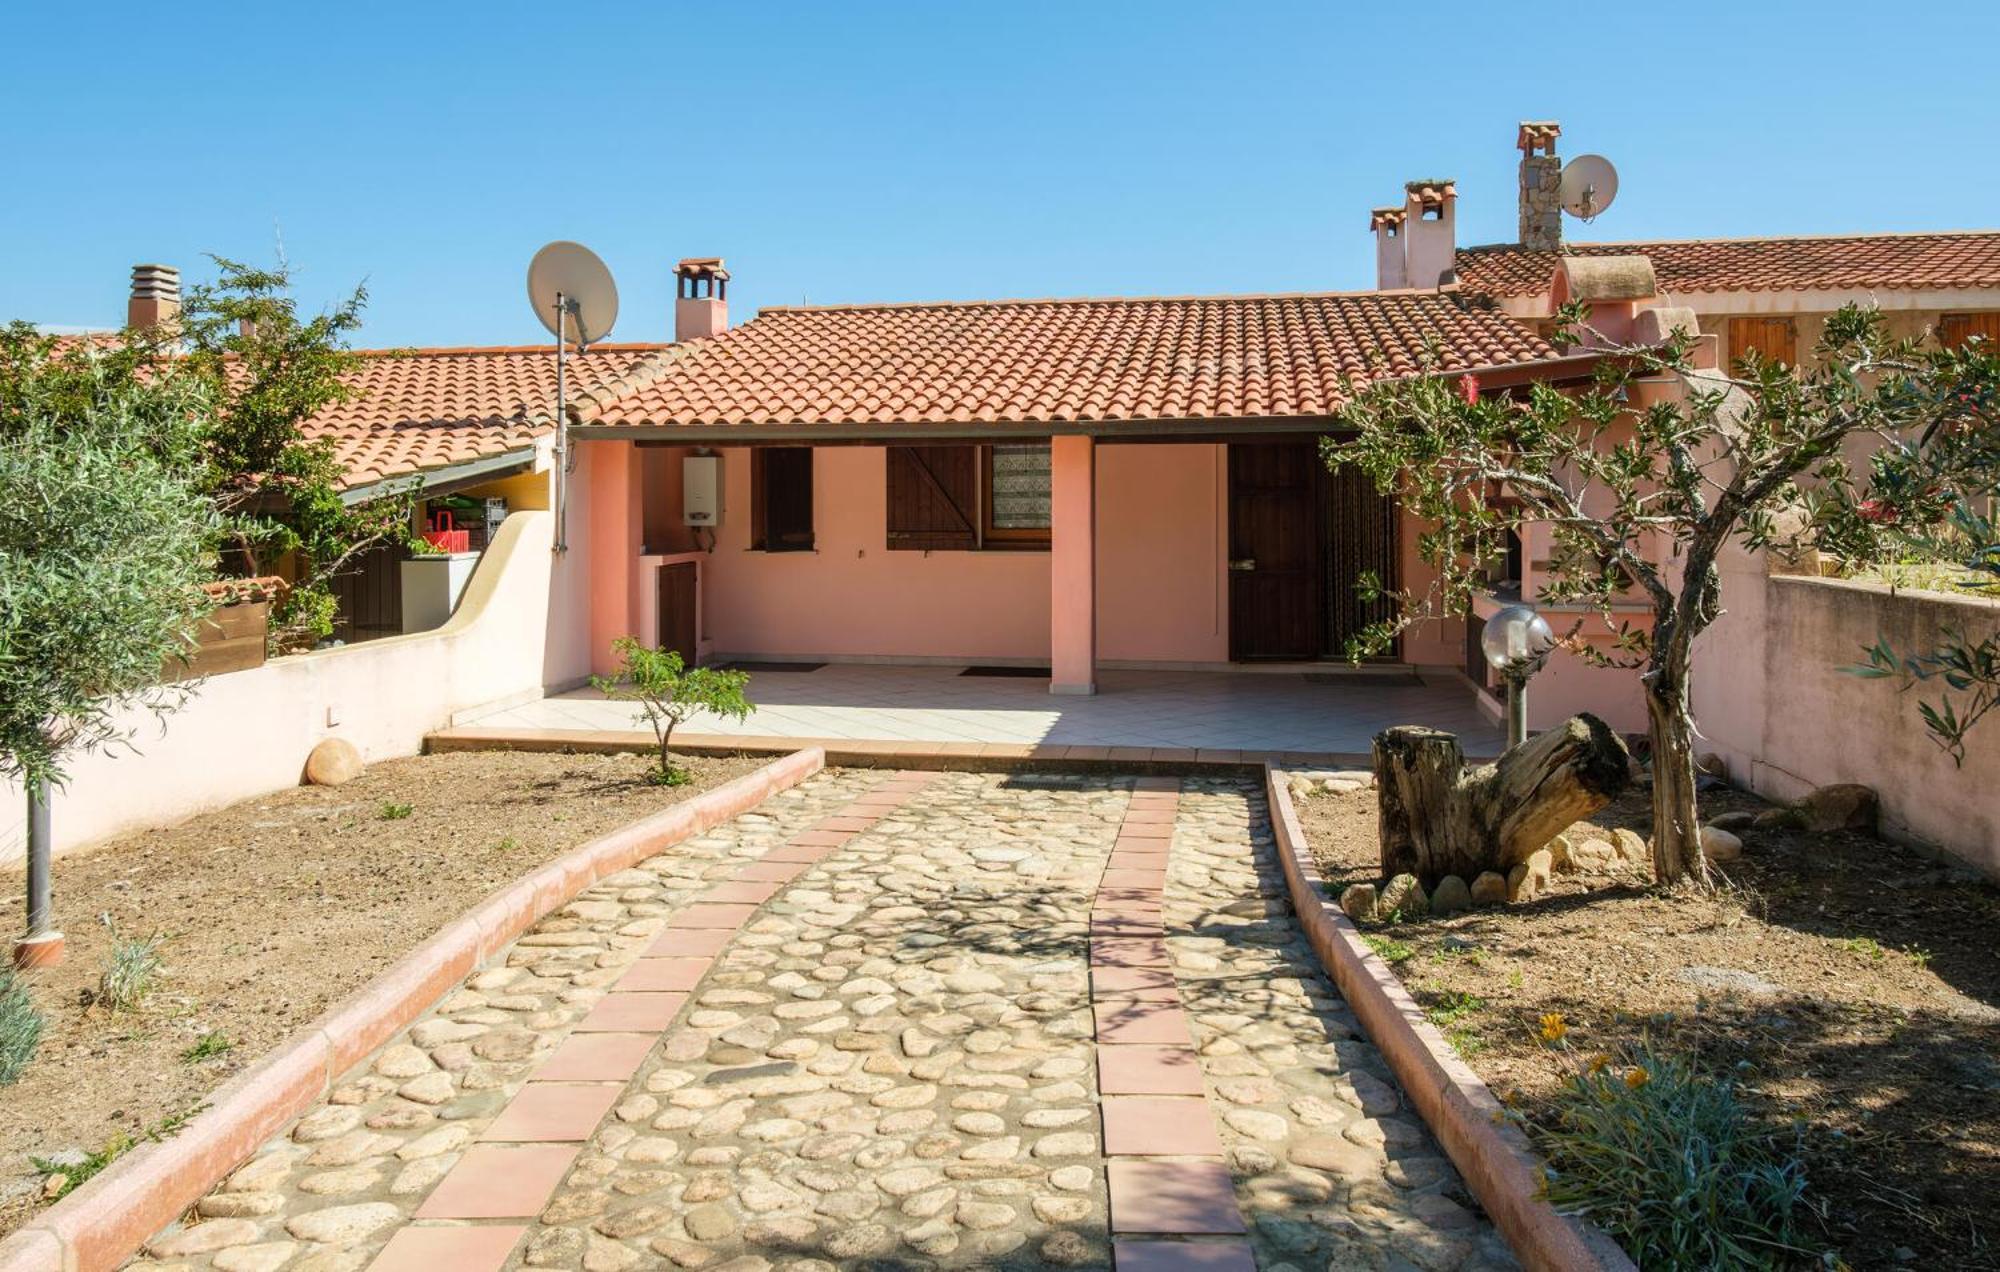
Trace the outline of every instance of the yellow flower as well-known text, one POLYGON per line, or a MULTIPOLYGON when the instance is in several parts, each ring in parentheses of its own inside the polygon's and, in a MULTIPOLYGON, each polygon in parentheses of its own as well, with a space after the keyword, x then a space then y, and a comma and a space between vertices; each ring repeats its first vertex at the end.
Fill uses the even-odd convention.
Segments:
POLYGON ((1567 1031, 1567 1026, 1561 1013, 1550 1012, 1542 1015, 1540 1019, 1540 1037, 1543 1042, 1551 1044, 1562 1041, 1567 1031))
POLYGON ((1590 1075, 1595 1076, 1602 1073, 1611 1063, 1612 1059, 1610 1053, 1600 1052, 1595 1054, 1589 1059, 1588 1071, 1590 1075))
POLYGON ((1647 1084, 1650 1080, 1650 1074, 1642 1067, 1632 1067, 1624 1076, 1624 1081, 1629 1088, 1636 1090, 1647 1084))

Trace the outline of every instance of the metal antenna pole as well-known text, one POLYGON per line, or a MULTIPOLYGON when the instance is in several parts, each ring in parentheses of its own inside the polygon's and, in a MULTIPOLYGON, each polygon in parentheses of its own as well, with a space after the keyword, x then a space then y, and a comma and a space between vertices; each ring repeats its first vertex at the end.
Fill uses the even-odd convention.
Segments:
POLYGON ((1522 671, 1511 670, 1505 675, 1506 697, 1506 722, 1507 744, 1509 749, 1522 745, 1526 741, 1527 731, 1525 716, 1525 692, 1527 676, 1522 671))
POLYGON ((557 409, 557 431, 556 520, 555 549, 559 554, 567 551, 566 528, 568 505, 569 446, 567 428, 565 350, 566 342, 564 334, 568 306, 567 297, 558 290, 556 297, 557 323, 557 376, 556 387, 557 409))

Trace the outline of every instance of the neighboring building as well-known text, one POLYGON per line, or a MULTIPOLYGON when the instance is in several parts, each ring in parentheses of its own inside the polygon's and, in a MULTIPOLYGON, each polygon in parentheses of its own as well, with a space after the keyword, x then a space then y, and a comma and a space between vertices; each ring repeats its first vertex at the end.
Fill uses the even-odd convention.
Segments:
MULTIPOLYGON (((1557 305, 1574 298, 1592 301, 1590 344, 1652 342, 1677 327, 1702 337, 1697 359, 1707 365, 1729 367, 1751 350, 1791 365, 1812 354, 1826 317, 1848 303, 1870 303, 1882 309, 1893 337, 1932 336, 1951 347, 1977 335, 2000 343, 2000 231, 1575 243, 1564 242, 1559 193, 1563 161, 1555 154, 1562 127, 1554 121, 1523 121, 1517 128, 1519 241, 1461 248, 1455 243, 1456 183, 1434 178, 1408 183, 1402 204, 1373 209, 1369 226, 1376 240, 1379 287, 1433 286, 1469 305, 1486 305, 1549 337, 1557 305)), ((1626 728, 1644 723, 1632 675, 1559 656, 1539 678, 1531 718, 1537 726, 1587 708, 1626 728)), ((1520 597, 1534 600, 1547 565, 1549 535, 1531 526, 1510 556, 1509 575, 1474 606, 1478 616, 1520 597)), ((1464 667, 1492 711, 1500 710, 1497 690, 1477 649, 1467 648, 1464 667)), ((1585 615, 1581 638, 1604 644, 1614 635, 1602 620, 1585 615)), ((1650 607, 1635 601, 1617 617, 1634 625, 1650 622, 1650 607)), ((1559 628, 1571 607, 1543 605, 1559 628)), ((1866 439, 1855 439, 1853 460, 1863 462, 1866 439)))
MULTIPOLYGON (((304 424, 306 437, 330 439, 348 475, 343 497, 350 504, 392 491, 416 494, 415 521, 418 531, 449 526, 465 530, 470 553, 484 551, 490 529, 511 510, 548 508, 556 406, 554 357, 549 346, 364 351, 352 381, 356 396, 324 408, 304 424)), ((446 589, 447 597, 405 612, 404 562, 410 555, 401 545, 386 545, 362 554, 333 584, 339 606, 334 637, 346 641, 378 638, 431 626, 447 613, 473 562, 468 560, 449 570, 449 580, 430 586, 446 589)), ((581 402, 642 377, 671 345, 605 343, 568 358, 568 390, 581 402)))
POLYGON ((1465 293, 1490 299, 1510 315, 1534 324, 1551 317, 1550 286, 1564 257, 1645 256, 1654 268, 1661 304, 1692 309, 1703 333, 1717 336, 1724 366, 1753 350, 1790 364, 1811 353, 1825 317, 1850 302, 1872 303, 1886 313, 1892 335, 1914 337, 1928 330, 1950 346, 1977 334, 2000 342, 2000 230, 1575 243, 1562 241, 1562 214, 1553 197, 1562 164, 1554 152, 1561 125, 1551 122, 1523 122, 1516 138, 1523 155, 1518 192, 1521 241, 1459 248, 1435 241, 1452 230, 1452 186, 1442 182, 1442 212, 1432 212, 1428 230, 1412 217, 1421 204, 1414 194, 1405 209, 1377 209, 1372 222, 1383 255, 1382 286, 1398 276, 1386 248, 1385 216, 1411 228, 1405 236, 1409 278, 1416 283, 1419 256, 1427 269, 1442 252, 1450 257, 1453 282, 1465 293))
MULTIPOLYGON (((416 495, 415 527, 425 530, 441 513, 466 530, 473 552, 485 548, 488 528, 484 513, 550 507, 549 471, 556 413, 556 370, 550 345, 359 351, 351 398, 324 407, 302 425, 307 439, 330 441, 346 475, 343 499, 351 504, 392 492, 416 495)), ((400 569, 409 553, 398 544, 363 553, 333 585, 339 605, 334 637, 345 642, 405 632, 400 569)), ((579 403, 638 383, 672 346, 665 343, 604 343, 568 357, 568 391, 579 403)), ((133 268, 126 326, 141 329, 174 321, 180 313, 180 274, 172 265, 142 264, 133 268)))

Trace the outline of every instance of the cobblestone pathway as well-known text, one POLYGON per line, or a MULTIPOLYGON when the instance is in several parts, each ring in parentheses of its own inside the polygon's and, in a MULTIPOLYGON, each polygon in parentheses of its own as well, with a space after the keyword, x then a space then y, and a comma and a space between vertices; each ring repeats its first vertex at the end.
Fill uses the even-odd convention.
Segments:
POLYGON ((1456 1178, 1394 1088, 1287 916, 1260 796, 1250 783, 1081 777, 829 772, 584 893, 400 1037, 198 1206, 199 1219, 155 1238, 145 1265, 231 1272, 686 1267, 724 1271, 1108 1266, 1131 1269, 1504 1268, 1514 1264, 1483 1219, 1459 1204, 1456 1178))

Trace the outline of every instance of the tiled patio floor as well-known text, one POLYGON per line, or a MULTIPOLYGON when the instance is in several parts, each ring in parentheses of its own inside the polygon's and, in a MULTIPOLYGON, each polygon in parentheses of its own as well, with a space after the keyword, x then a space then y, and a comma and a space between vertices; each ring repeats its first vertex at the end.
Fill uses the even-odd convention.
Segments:
MULTIPOLYGON (((811 672, 753 672, 749 695, 759 708, 743 723, 699 716, 684 727, 690 732, 715 735, 944 743, 988 743, 1354 753, 1367 753, 1375 734, 1395 724, 1423 724, 1457 733, 1469 755, 1491 755, 1501 750, 1502 734, 1480 714, 1463 682, 1450 678, 1348 676, 1320 681, 1289 673, 1102 671, 1097 696, 1052 697, 1043 679, 961 676, 957 667, 829 664, 811 672)), ((632 707, 584 689, 513 707, 462 715, 453 723, 487 728, 615 730, 644 728, 632 707)))

